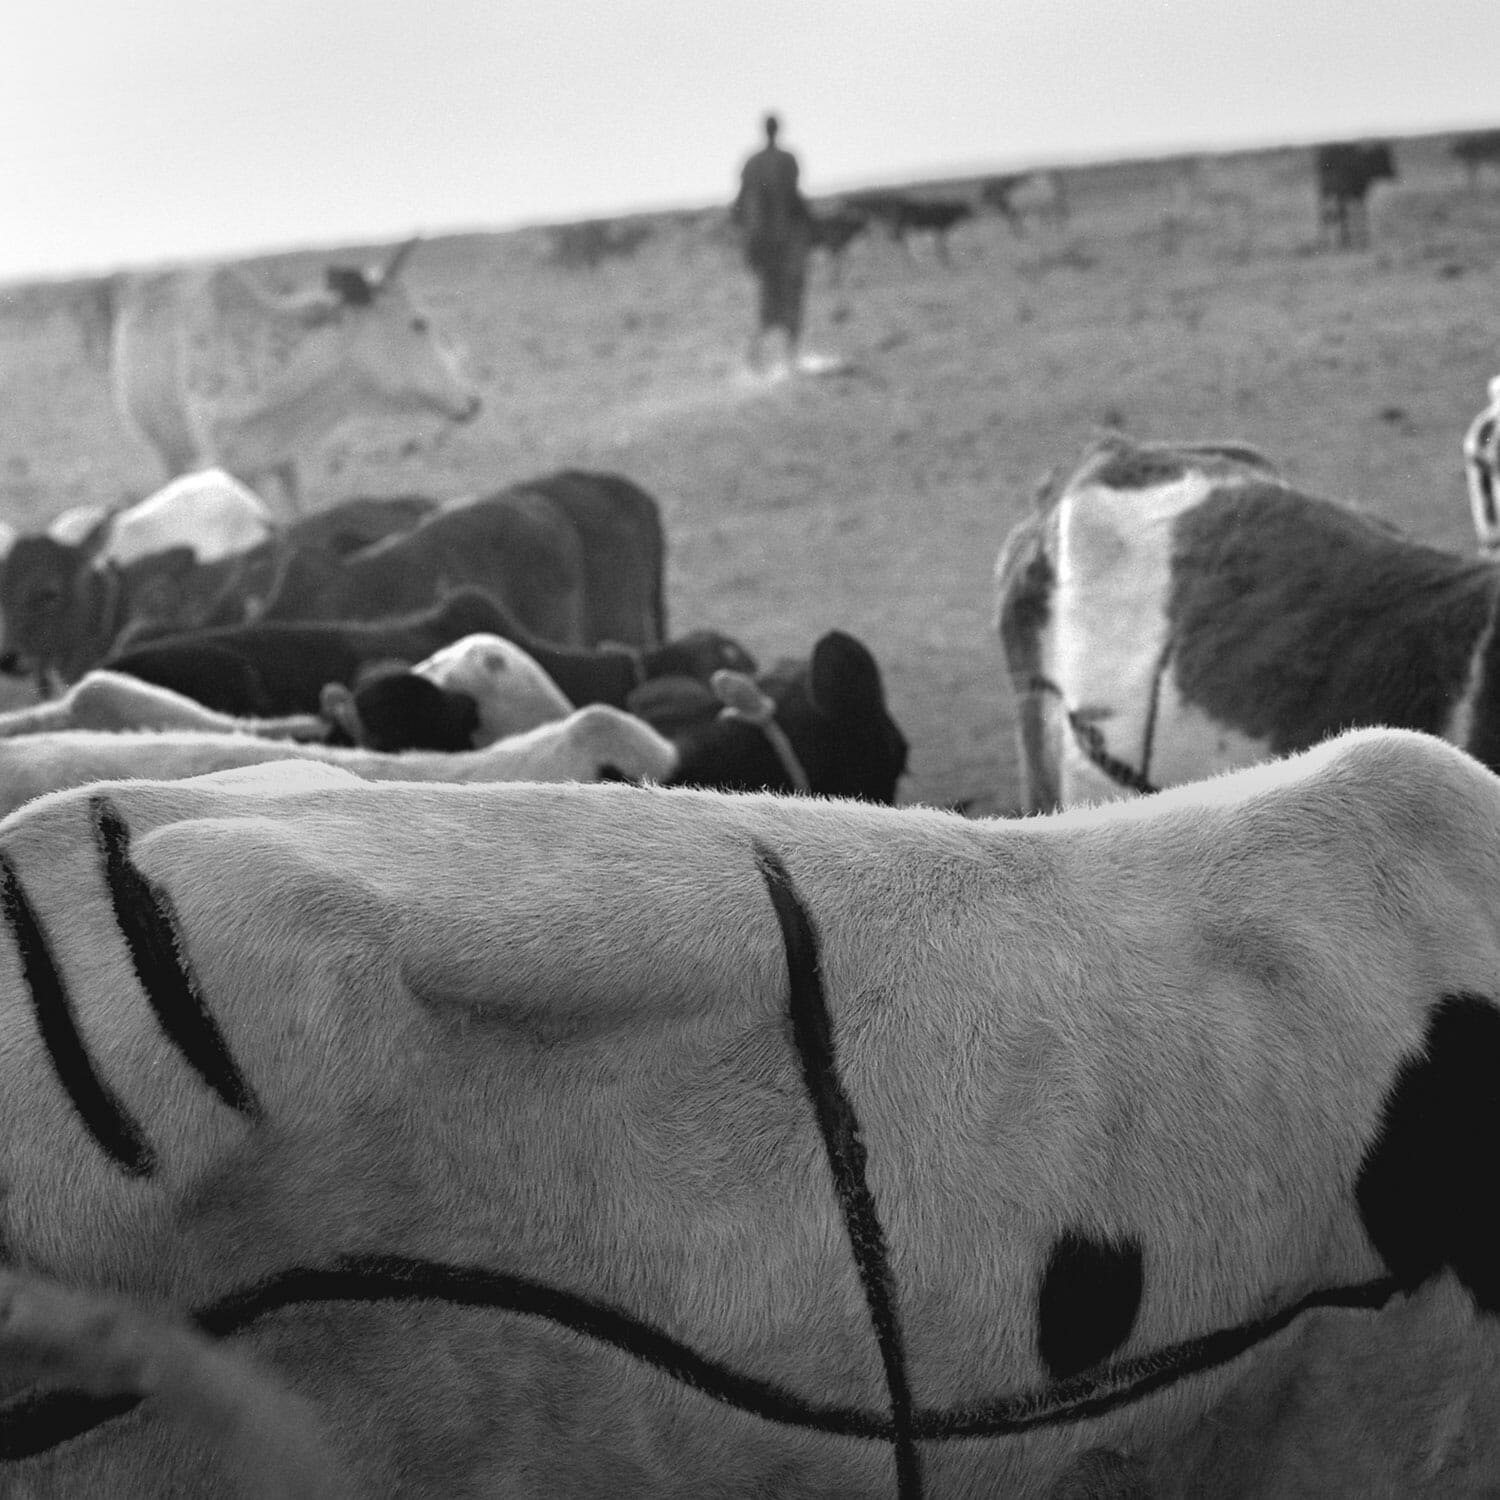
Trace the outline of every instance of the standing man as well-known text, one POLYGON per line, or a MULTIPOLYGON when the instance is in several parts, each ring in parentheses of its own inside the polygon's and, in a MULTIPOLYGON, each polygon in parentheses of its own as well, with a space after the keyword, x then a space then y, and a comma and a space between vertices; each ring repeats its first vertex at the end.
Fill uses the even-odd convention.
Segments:
POLYGON ((760 367, 763 339, 770 330, 780 327, 785 333, 787 368, 794 367, 802 323, 810 240, 810 212, 799 188, 797 159, 778 145, 779 119, 772 113, 764 118, 766 145, 750 157, 742 170, 740 189, 731 214, 742 234, 746 260, 759 285, 758 329, 750 344, 749 362, 753 370, 760 367))

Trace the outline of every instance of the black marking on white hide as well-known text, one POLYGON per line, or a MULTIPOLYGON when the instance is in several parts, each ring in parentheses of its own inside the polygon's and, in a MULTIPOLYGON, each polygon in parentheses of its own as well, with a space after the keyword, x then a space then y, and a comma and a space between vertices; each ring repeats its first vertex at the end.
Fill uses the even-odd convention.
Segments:
POLYGON ((39 1033, 60 1084, 71 1101, 85 1130, 108 1159, 125 1174, 139 1178, 154 1174, 158 1160, 143 1128, 98 1072, 79 1028, 68 992, 38 916, 9 858, 0 852, 0 905, 20 957, 22 974, 31 997, 39 1033))
POLYGON ((260 1117, 260 1106, 251 1086, 240 1070, 202 996, 197 981, 185 962, 175 912, 169 896, 136 867, 130 858, 130 831, 115 805, 105 796, 94 796, 89 803, 113 911, 139 981, 162 1030, 203 1082, 229 1107, 252 1119, 260 1117))
POLYGON ((856 1112, 839 1076, 833 1028, 822 983, 818 935, 780 857, 757 841, 756 857, 782 932, 789 979, 789 1016, 809 1098, 813 1105, 883 1363, 890 1400, 898 1494, 902 1500, 916 1500, 922 1493, 921 1467, 913 1427, 913 1406, 887 1243, 865 1172, 867 1156, 856 1112))
POLYGON ((1112 1243, 1070 1231, 1055 1241, 1042 1275, 1037 1304, 1037 1337, 1039 1353, 1053 1379, 1066 1380, 1100 1363, 1125 1343, 1134 1325, 1143 1292, 1142 1250, 1138 1243, 1129 1239, 1112 1243))
POLYGON ((1423 1053, 1401 1065, 1387 1094, 1379 1134, 1365 1155, 1356 1189, 1357 1203, 1371 1241, 1403 1288, 1409 1291, 1450 1268, 1486 1314, 1500 1314, 1500 1220, 1494 1205, 1495 1171, 1500 1158, 1500 1007, 1486 997, 1465 993, 1445 996, 1430 1011, 1423 1053))

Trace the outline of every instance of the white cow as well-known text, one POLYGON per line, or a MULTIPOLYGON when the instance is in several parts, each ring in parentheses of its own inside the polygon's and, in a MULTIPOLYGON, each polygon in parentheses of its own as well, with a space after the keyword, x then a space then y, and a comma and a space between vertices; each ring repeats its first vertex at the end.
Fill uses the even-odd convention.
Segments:
POLYGON ((634 716, 606 705, 590 705, 567 716, 473 752, 379 752, 237 734, 188 729, 136 734, 85 730, 40 733, 0 740, 0 817, 42 793, 123 777, 178 778, 283 760, 322 761, 369 780, 478 782, 495 781, 590 781, 612 772, 631 780, 664 780, 677 769, 679 755, 673 744, 634 716))
MULTIPOLYGON (((815 800, 610 787, 364 785, 327 771, 108 783, 43 799, 0 825, 0 1234, 11 1262, 188 1315, 313 1403, 360 1496, 948 1497, 1479 1497, 1500 1485, 1500 1251, 1492 1188, 1500 1131, 1500 781, 1454 748, 1408 732, 1361 732, 1294 759, 1135 802, 1020 822, 815 800)), ((144 1407, 0 1390, 0 1485, 32 1497, 232 1494, 235 1475, 144 1407)))
POLYGON ((416 240, 401 246, 380 270, 330 267, 327 291, 287 298, 273 297, 233 265, 148 276, 126 289, 115 319, 111 364, 121 413, 157 452, 170 475, 216 463, 252 483, 263 473, 277 476, 294 511, 298 508, 297 457, 354 417, 434 412, 457 422, 473 418, 480 405, 398 275, 416 240))

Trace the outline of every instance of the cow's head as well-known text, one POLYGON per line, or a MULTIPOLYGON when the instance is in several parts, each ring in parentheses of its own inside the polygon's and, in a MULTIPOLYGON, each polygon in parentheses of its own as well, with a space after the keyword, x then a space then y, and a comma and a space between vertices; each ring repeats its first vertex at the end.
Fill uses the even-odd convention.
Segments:
POLYGON ((329 266, 324 274, 328 296, 306 303, 302 312, 307 343, 300 361, 303 379, 325 387, 324 395, 343 393, 352 413, 384 408, 394 412, 428 409, 460 422, 474 418, 482 402, 461 375, 453 356, 409 294, 400 272, 418 242, 415 238, 399 246, 384 265, 373 269, 341 265, 329 266))
POLYGON ((45 533, 18 536, 0 563, 0 615, 5 629, 0 651, 0 670, 11 675, 36 675, 41 683, 53 672, 69 682, 102 658, 114 635, 120 582, 112 570, 98 564, 98 555, 107 540, 114 516, 107 513, 79 543, 68 543, 45 533))

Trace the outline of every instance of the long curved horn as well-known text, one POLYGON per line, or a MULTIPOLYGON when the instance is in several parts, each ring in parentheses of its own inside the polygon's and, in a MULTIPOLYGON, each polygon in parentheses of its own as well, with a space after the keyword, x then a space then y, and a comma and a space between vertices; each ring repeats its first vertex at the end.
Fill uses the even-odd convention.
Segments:
POLYGON ((393 281, 412 252, 423 238, 419 235, 409 239, 398 246, 375 279, 377 285, 385 285, 393 281))

